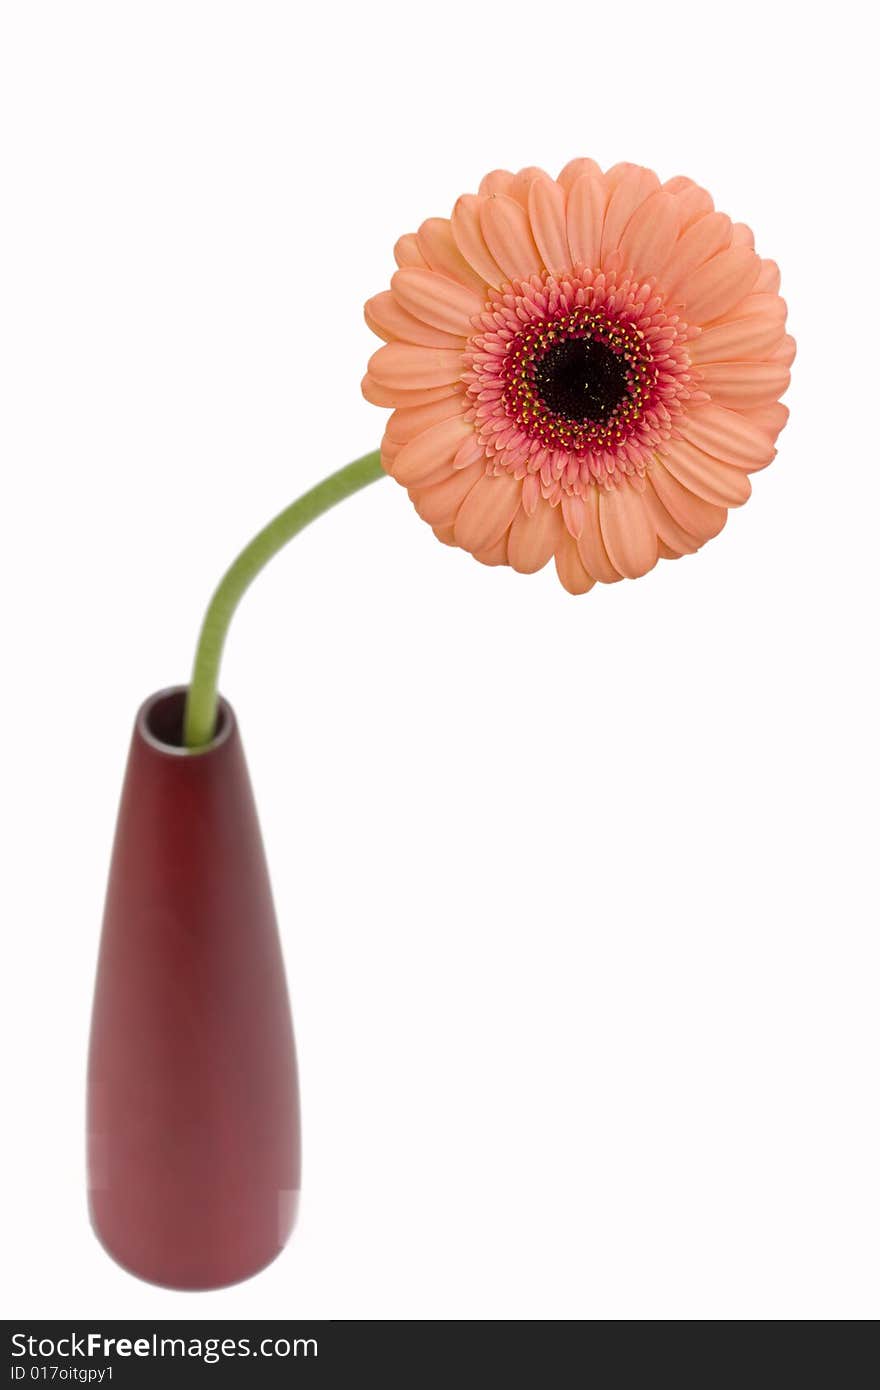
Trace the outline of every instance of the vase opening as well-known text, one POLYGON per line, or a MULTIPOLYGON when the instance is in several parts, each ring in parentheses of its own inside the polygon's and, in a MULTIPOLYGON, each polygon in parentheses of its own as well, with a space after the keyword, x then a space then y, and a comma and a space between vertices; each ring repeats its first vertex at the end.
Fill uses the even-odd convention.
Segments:
POLYGON ((207 745, 194 749, 186 747, 183 742, 183 726, 187 687, 183 686, 161 691, 145 702, 140 711, 138 722, 141 733, 148 743, 166 753, 188 756, 197 756, 215 748, 227 738, 232 728, 232 717, 230 708, 224 699, 219 699, 217 717, 213 738, 207 745))

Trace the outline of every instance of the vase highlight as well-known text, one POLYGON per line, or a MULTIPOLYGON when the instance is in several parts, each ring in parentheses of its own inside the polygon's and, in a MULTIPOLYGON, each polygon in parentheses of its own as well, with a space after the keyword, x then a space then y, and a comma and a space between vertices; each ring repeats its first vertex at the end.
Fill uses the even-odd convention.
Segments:
POLYGON ((97 973, 89 1058, 88 1107, 89 1204, 93 1226, 104 1247, 123 1267, 147 1280, 179 1289, 214 1289, 257 1273, 281 1251, 294 1225, 300 1182, 299 1108, 295 1051, 284 969, 262 841, 238 728, 232 708, 221 700, 214 739, 195 752, 181 746, 185 688, 160 692, 146 701, 137 715, 122 794, 110 872, 97 973))

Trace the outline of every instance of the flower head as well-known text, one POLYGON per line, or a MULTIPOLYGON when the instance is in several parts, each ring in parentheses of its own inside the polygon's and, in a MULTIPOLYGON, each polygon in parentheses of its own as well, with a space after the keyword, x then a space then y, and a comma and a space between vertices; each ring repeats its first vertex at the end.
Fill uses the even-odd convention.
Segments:
POLYGON ((382 466, 407 489, 417 510, 442 541, 468 550, 482 561, 533 573, 554 557, 560 581, 572 593, 648 572, 659 560, 694 552, 724 526, 728 509, 748 499, 751 473, 769 464, 788 411, 777 399, 787 389, 795 342, 787 334, 777 266, 756 254, 750 229, 715 211, 709 194, 684 177, 662 184, 651 170, 623 163, 603 173, 592 160, 578 158, 553 179, 541 170, 496 171, 483 180, 478 194, 460 197, 450 219, 432 218, 397 243, 391 288, 366 303, 366 322, 386 343, 372 356, 362 388, 369 401, 393 408, 382 443, 382 466))

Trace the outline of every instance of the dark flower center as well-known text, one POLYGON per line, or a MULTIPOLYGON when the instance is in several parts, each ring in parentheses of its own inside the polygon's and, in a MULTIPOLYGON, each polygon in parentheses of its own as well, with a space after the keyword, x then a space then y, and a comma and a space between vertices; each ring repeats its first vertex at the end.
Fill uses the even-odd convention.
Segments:
POLYGON ((603 343, 588 337, 567 339, 552 346, 534 365, 534 382, 536 391, 546 406, 557 415, 576 421, 590 420, 603 421, 611 414, 627 393, 628 364, 626 359, 603 343))

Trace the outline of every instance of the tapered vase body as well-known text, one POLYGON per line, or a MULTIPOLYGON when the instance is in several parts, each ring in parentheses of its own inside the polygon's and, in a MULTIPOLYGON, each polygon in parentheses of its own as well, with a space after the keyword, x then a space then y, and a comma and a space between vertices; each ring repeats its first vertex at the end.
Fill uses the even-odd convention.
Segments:
POLYGON ((144 1279, 179 1289, 207 1289, 233 1283, 258 1271, 280 1253, 294 1224, 300 1184, 299 1112, 295 1055, 287 988, 266 862, 237 722, 229 704, 221 702, 215 739, 197 753, 180 747, 184 690, 161 692, 144 703, 136 719, 118 816, 97 970, 88 1071, 88 1158, 90 1214, 95 1231, 108 1252, 125 1268, 144 1279))

